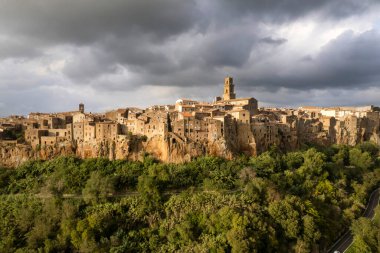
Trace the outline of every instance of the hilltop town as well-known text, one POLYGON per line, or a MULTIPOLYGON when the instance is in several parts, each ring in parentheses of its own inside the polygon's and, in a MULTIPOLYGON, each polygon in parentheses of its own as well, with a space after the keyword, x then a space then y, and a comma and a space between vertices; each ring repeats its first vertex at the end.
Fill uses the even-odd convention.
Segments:
POLYGON ((183 98, 170 105, 156 105, 144 109, 132 108, 124 108, 102 113, 86 113, 84 104, 80 103, 77 111, 54 113, 31 113, 27 116, 11 116, 0 119, 0 166, 15 166, 29 159, 48 159, 61 155, 75 155, 82 158, 99 157, 106 157, 110 159, 140 159, 144 154, 149 154, 164 162, 183 162, 202 155, 212 155, 231 158, 238 154, 257 155, 267 150, 274 145, 286 151, 296 150, 306 144, 316 144, 320 145, 341 144, 355 145, 365 141, 372 141, 379 144, 380 108, 372 106, 354 107, 337 107, 329 108, 305 106, 297 109, 277 108, 259 108, 256 98, 237 98, 235 91, 235 85, 232 77, 225 77, 223 95, 216 97, 213 102, 201 102, 183 98))

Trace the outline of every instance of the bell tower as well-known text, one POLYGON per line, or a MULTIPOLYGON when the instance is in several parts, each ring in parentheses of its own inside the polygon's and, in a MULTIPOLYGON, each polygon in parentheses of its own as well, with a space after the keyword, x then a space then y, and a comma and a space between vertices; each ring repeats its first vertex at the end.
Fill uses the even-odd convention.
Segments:
POLYGON ((79 105, 79 112, 84 113, 84 105, 85 104, 81 103, 79 105))
POLYGON ((234 99, 236 98, 236 94, 234 93, 234 89, 233 78, 228 76, 224 80, 224 89, 223 100, 227 100, 234 99))

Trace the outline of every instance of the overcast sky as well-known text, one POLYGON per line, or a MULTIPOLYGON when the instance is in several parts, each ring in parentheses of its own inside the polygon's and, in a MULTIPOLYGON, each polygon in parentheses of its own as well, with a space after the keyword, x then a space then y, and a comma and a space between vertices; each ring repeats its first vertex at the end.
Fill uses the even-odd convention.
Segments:
POLYGON ((12 114, 26 114, 32 111, 64 111, 76 109, 79 102, 85 103, 87 111, 104 111, 113 108, 173 103, 180 97, 209 101, 222 93, 223 80, 226 75, 234 76, 237 97, 254 96, 261 106, 340 105, 353 105, 380 104, 380 5, 378 0, 160 0, 149 1, 131 0, 0 0, 0 116, 12 114))

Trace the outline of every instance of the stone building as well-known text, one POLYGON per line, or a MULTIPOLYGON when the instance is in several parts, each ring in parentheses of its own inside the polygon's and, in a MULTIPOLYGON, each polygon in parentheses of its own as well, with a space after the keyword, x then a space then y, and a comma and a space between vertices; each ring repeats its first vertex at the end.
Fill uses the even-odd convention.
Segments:
POLYGON ((95 122, 86 122, 88 123, 84 124, 84 129, 83 136, 84 142, 90 142, 96 139, 96 129, 95 122))
POLYGON ((251 121, 250 112, 248 110, 240 109, 235 109, 228 112, 228 113, 236 119, 239 123, 243 123, 249 125, 251 121))
POLYGON ((214 108, 222 109, 227 111, 228 110, 240 110, 244 109, 249 111, 251 115, 254 115, 258 113, 258 101, 254 98, 236 98, 235 90, 235 86, 233 82, 233 78, 231 77, 226 77, 224 83, 224 88, 223 99, 219 98, 218 96, 214 102, 214 108))
POLYGON ((173 124, 173 132, 184 138, 186 140, 191 140, 196 142, 200 141, 202 142, 207 140, 208 138, 208 126, 209 122, 205 120, 199 120, 192 116, 188 117, 184 117, 186 118, 178 120, 173 124))
POLYGON ((41 137, 44 136, 48 136, 48 130, 40 129, 30 128, 25 130, 25 138, 26 142, 30 144, 33 148, 35 148, 39 145, 41 145, 41 137))
POLYGON ((193 100, 187 99, 178 99, 175 103, 175 110, 179 112, 192 112, 196 111, 196 105, 200 103, 198 102, 193 100))
POLYGON ((120 131, 119 130, 119 124, 111 121, 108 121, 104 122, 96 122, 95 124, 95 128, 96 134, 95 132, 95 137, 97 141, 106 141, 104 140, 116 141, 118 135, 120 131))
MULTIPOLYGON (((10 117, 6 119, 0 119, 0 134, 6 128, 19 126, 19 131, 25 131, 25 144, 30 146, 34 149, 47 147, 55 149, 73 147, 73 153, 83 157, 105 156, 112 159, 130 157, 136 159, 142 151, 156 155, 160 159, 167 161, 182 161, 198 155, 212 154, 232 158, 233 154, 244 153, 248 155, 255 155, 267 151, 271 146, 275 145, 284 150, 294 150, 307 143, 316 143, 322 145, 328 145, 333 143, 355 145, 364 141, 373 141, 380 145, 380 108, 372 106, 352 107, 334 107, 330 108, 306 106, 297 109, 279 108, 258 108, 258 101, 254 98, 240 98, 236 96, 234 83, 232 77, 226 77, 224 81, 223 94, 212 102, 201 102, 189 99, 179 99, 172 105, 156 105, 143 109, 130 107, 97 114, 85 113, 83 104, 79 105, 78 111, 54 113, 30 113, 28 118, 18 117, 10 117), (142 138, 134 138, 130 135, 135 135, 142 138)), ((17 145, 17 141, 13 140, 13 145, 17 145)), ((5 140, 0 140, 3 146, 5 140)))
POLYGON ((86 115, 85 114, 81 112, 78 112, 74 114, 73 117, 73 123, 83 123, 85 121, 86 117, 86 115))
POLYGON ((84 138, 84 122, 74 122, 73 124, 69 124, 69 126, 68 127, 72 128, 71 129, 73 140, 74 141, 78 143, 79 142, 83 142, 84 138))
POLYGON ((113 121, 122 122, 126 119, 128 118, 128 109, 119 109, 111 111, 105 113, 105 118, 108 120, 113 121))
POLYGON ((57 137, 55 136, 41 136, 41 145, 42 147, 49 146, 55 146, 57 143, 57 137))

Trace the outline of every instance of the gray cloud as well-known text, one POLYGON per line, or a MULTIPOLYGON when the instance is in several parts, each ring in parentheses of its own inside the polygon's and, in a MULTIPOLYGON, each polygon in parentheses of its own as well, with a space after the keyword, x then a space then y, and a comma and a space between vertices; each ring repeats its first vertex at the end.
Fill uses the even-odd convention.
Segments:
MULTIPOLYGON (((314 89, 345 89, 378 87, 380 63, 380 32, 374 28, 370 31, 346 32, 322 46, 318 52, 303 49, 297 52, 289 45, 298 38, 283 36, 285 30, 295 22, 318 22, 322 24, 335 24, 350 18, 365 19, 367 12, 378 10, 379 5, 376 0, 327 0, 315 1, 293 0, 239 0, 235 1, 219 0, 191 0, 187 1, 165 0, 154 1, 124 0, 95 1, 91 0, 38 0, 28 1, 18 0, 0 1, 0 93, 7 94, 14 88, 25 95, 24 103, 34 104, 35 108, 44 108, 43 104, 51 100, 38 99, 42 89, 44 96, 60 97, 47 87, 57 87, 62 90, 89 89, 96 93, 116 92, 123 93, 134 92, 135 95, 146 87, 195 87, 191 94, 178 92, 180 96, 204 97, 199 87, 207 87, 217 93, 223 77, 228 74, 235 76, 242 93, 251 94, 258 91, 266 101, 273 101, 266 95, 286 89, 302 92, 314 89), (17 71, 8 71, 6 67, 10 60, 17 71), (57 66, 57 62, 63 62, 61 67, 57 66), (23 90, 27 86, 28 94, 23 90)), ((12 100, 2 97, 1 110, 12 110, 12 100)), ((26 106, 15 110, 27 112, 26 106)), ((298 103, 306 102, 299 98, 298 103)), ((82 97, 76 93, 75 98, 82 97)), ((107 106, 105 101, 102 108, 107 106)))
POLYGON ((287 42, 287 39, 281 38, 276 39, 271 37, 266 37, 261 39, 260 38, 260 42, 274 45, 279 45, 283 44, 287 42))
POLYGON ((24 38, 10 38, 4 37, 6 38, 0 38, 0 59, 15 58, 31 58, 39 56, 43 53, 42 51, 33 47, 30 47, 29 43, 31 43, 24 38))
POLYGON ((346 31, 337 38, 331 41, 321 49, 319 53, 313 57, 309 56, 305 56, 299 61, 293 61, 287 66, 272 67, 269 72, 262 72, 252 78, 249 74, 243 79, 243 83, 247 85, 252 84, 265 87, 269 89, 275 89, 279 87, 283 87, 303 90, 308 89, 315 89, 336 88, 340 87, 345 88, 364 88, 376 86, 380 86, 379 79, 380 81, 380 32, 376 29, 359 34, 355 34, 351 31, 346 31))
POLYGON ((81 0, 41 0, 31 1, 15 0, 13 1, 1 1, 0 16, 0 30, 5 31, 11 34, 22 34, 31 37, 35 37, 55 43, 91 44, 96 40, 103 37, 108 34, 112 34, 116 36, 131 33, 149 33, 153 35, 158 39, 164 39, 179 33, 192 27, 197 19, 201 19, 199 11, 192 0, 180 2, 173 0, 148 1, 130 0, 126 1, 120 0, 103 1, 81 0))
POLYGON ((251 16, 258 20, 265 22, 273 22, 278 23, 289 22, 306 16, 310 14, 314 14, 318 15, 322 18, 335 20, 362 13, 369 9, 377 0, 364 0, 360 1, 352 0, 321 0, 317 1, 309 0, 305 1, 301 0, 257 0, 253 1, 247 0, 238 0, 234 1, 224 0, 223 1, 215 0, 213 2, 212 8, 216 7, 217 12, 225 16, 219 15, 224 19, 229 17, 228 14, 237 17, 241 17, 247 15, 251 16))

